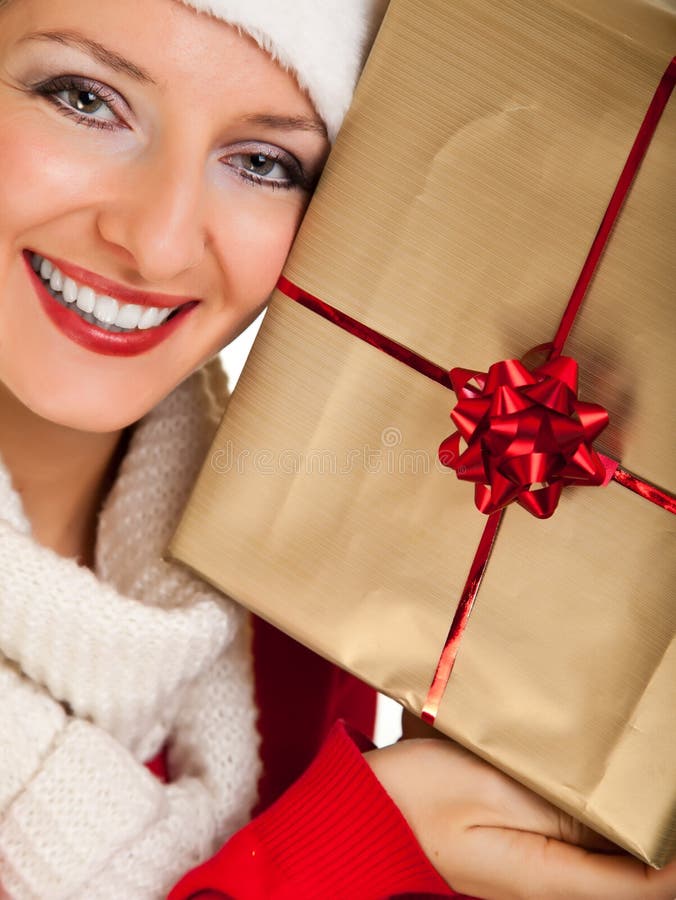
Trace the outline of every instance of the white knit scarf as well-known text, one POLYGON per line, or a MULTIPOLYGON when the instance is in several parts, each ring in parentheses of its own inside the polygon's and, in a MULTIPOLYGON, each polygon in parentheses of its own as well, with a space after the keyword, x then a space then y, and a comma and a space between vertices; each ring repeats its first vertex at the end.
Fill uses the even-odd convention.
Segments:
POLYGON ((136 426, 115 482, 99 517, 93 572, 37 544, 6 469, 0 461, 0 885, 15 898, 105 897, 143 900, 161 896, 178 875, 213 851, 214 845, 245 820, 255 795, 258 761, 248 629, 243 611, 183 568, 161 559, 217 425, 226 391, 225 379, 215 361, 186 380, 136 426), (142 766, 169 741, 173 785, 161 786, 142 766))

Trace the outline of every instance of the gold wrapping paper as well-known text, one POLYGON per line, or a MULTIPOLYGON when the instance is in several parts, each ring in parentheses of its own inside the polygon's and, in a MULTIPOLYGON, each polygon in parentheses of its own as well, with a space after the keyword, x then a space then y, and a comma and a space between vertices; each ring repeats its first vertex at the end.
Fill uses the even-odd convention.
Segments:
MULTIPOLYGON (((661 0, 394 0, 284 274, 294 283, 440 365, 481 369, 551 339, 653 93, 676 46, 676 10, 661 0)), ((277 293, 168 552, 265 618, 419 713, 486 520, 473 504, 473 489, 436 461, 437 446, 450 432, 454 394, 277 293)), ((436 727, 646 861, 663 866, 676 852, 676 623, 674 517, 614 483, 605 488, 567 488, 554 518, 539 522, 517 507, 508 510, 437 718, 436 727)), ((667 108, 565 350, 581 362, 581 398, 607 406, 612 422, 597 446, 645 479, 674 490, 673 341, 676 325, 676 98, 667 108)))

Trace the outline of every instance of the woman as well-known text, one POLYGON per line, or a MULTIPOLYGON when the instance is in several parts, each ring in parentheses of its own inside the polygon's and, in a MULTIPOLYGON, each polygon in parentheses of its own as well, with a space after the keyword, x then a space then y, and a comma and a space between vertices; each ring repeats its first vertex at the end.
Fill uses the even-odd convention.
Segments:
POLYGON ((226 387, 213 356, 257 315, 273 287, 347 105, 382 4, 367 0, 244 3, 236 0, 0 0, 0 423, 0 885, 14 898, 158 898, 236 832, 215 858, 189 873, 171 893, 172 898, 194 896, 375 898, 398 892, 454 894, 444 883, 488 899, 519 896, 669 900, 676 892, 675 870, 656 874, 623 857, 589 855, 574 845, 595 842, 536 797, 449 744, 425 739, 364 755, 338 726, 309 770, 278 802, 243 829, 253 804, 263 806, 308 759, 336 713, 346 712, 365 724, 372 708, 361 687, 257 623, 252 645, 246 614, 190 574, 160 559, 218 418, 226 387), (296 704, 285 687, 301 672, 303 676, 296 704))

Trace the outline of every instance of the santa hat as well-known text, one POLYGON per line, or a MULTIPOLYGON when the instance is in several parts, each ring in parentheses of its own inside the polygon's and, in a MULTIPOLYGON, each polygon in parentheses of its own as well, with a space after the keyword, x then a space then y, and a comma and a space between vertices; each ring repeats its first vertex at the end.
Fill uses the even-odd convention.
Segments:
POLYGON ((183 0, 187 5, 225 21, 251 36, 255 41, 286 69, 293 72, 299 84, 307 93, 326 126, 329 138, 333 141, 350 103, 357 80, 389 0, 183 0))

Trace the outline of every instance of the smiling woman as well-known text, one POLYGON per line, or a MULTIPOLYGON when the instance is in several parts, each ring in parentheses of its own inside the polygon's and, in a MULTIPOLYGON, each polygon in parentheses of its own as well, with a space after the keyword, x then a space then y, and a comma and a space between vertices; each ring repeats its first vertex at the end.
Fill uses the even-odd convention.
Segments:
POLYGON ((219 420, 228 390, 216 354, 258 315, 273 288, 347 106, 387 0, 0 0, 0 895, 18 900, 146 900, 199 898, 377 900, 396 894, 454 896, 446 881, 496 900, 538 896, 539 900, 671 900, 676 892, 676 872, 648 873, 636 863, 571 847, 600 844, 543 801, 448 743, 422 739, 361 755, 367 745, 333 722, 344 716, 367 734, 373 726, 374 692, 256 619, 163 555, 219 420))
MULTIPOLYGON (((250 624, 242 610, 161 557, 225 401, 226 387, 214 356, 261 311, 276 281, 343 115, 384 3, 366 0, 317 4, 299 0, 282 14, 271 4, 177 2, 123 0, 0 0, 0 851, 0 891, 12 897, 162 897, 173 882, 245 821, 256 798, 261 753, 256 731, 250 624), (165 786, 143 764, 153 759, 170 783, 165 786), (333 53, 337 65, 315 71, 333 53)), ((314 724, 284 777, 288 781, 320 740, 325 713, 320 695, 314 724)), ((310 662, 326 683, 351 684, 322 663, 310 662)), ((358 707, 370 711, 371 697, 357 691, 358 707)))
POLYGON ((233 337, 260 311, 273 287, 329 147, 324 126, 294 78, 254 43, 223 23, 166 0, 155 0, 144 17, 135 16, 135 3, 101 4, 95 15, 81 15, 86 4, 21 0, 5 11, 2 34, 3 82, 0 157, 3 169, 2 278, 12 302, 0 305, 0 329, 5 337, 0 360, 0 379, 33 412, 70 428, 109 433, 136 420, 233 337), (34 377, 38 358, 44 371, 59 372, 47 393, 34 377), (130 33, 126 14, 137 22, 130 33), (131 382, 143 388, 129 392, 131 382))

